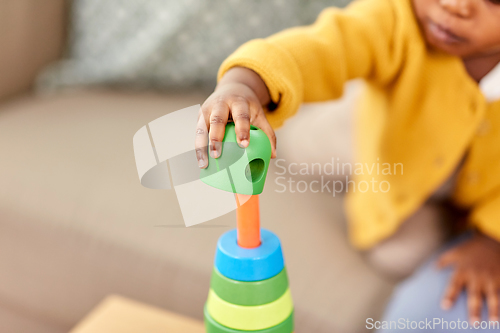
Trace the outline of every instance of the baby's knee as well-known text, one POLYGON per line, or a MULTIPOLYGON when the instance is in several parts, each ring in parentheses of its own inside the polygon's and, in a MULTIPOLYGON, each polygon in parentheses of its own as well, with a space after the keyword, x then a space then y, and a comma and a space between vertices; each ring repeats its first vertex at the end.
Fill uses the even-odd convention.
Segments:
POLYGON ((399 229, 389 238, 376 245, 371 249, 365 252, 365 257, 369 264, 386 277, 397 280, 405 278, 409 276, 436 251, 442 246, 448 236, 442 222, 442 214, 439 207, 435 205, 424 205, 401 225, 399 229))

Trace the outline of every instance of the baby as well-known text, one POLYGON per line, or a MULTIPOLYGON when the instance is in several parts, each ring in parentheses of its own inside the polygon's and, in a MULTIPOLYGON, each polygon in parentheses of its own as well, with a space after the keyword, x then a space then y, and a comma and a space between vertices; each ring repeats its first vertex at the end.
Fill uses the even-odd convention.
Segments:
POLYGON ((215 91, 204 103, 200 112, 195 145, 199 168, 206 168, 209 152, 214 159, 220 156, 225 127, 228 120, 234 120, 238 144, 242 147, 248 147, 250 123, 260 128, 269 136, 272 147, 272 158, 276 158, 276 139, 273 129, 295 114, 301 103, 323 101, 341 97, 345 82, 360 77, 366 82, 366 91, 360 103, 356 126, 357 157, 361 163, 403 163, 404 174, 355 175, 358 181, 387 181, 391 186, 390 191, 349 191, 346 200, 351 239, 354 245, 368 253, 378 253, 402 235, 400 231, 418 216, 425 205, 452 178, 454 188, 450 193, 453 204, 469 212, 466 219, 473 230, 473 235, 441 255, 438 261, 439 267, 454 266, 454 273, 440 306, 448 310, 465 288, 470 321, 480 321, 483 299, 487 304, 490 320, 498 322, 500 279, 500 0, 358 0, 343 10, 334 8, 325 9, 313 25, 289 29, 265 39, 249 41, 234 52, 221 66, 215 91))

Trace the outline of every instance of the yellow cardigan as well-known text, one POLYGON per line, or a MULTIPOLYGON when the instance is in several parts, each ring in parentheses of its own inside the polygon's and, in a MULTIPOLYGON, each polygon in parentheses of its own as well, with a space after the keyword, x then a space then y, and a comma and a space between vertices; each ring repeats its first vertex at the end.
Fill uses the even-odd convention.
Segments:
POLYGON ((233 66, 247 67, 257 72, 266 83, 272 99, 278 106, 276 110, 267 112, 267 117, 273 127, 280 127, 287 118, 293 116, 302 102, 322 101, 341 97, 345 81, 356 78, 364 78, 368 85, 356 116, 357 162, 372 164, 379 163, 402 164, 404 169, 392 174, 366 174, 355 176, 355 182, 386 181, 390 184, 390 191, 348 192, 346 204, 353 244, 365 250, 394 233, 403 221, 421 206, 425 201, 451 174, 466 153, 467 157, 459 175, 454 197, 456 203, 471 210, 470 221, 483 232, 500 241, 500 102, 487 103, 478 86, 467 73, 460 59, 426 47, 413 12, 410 0, 358 0, 344 10, 333 8, 324 10, 313 25, 289 29, 265 39, 253 40, 243 45, 224 61, 219 71, 218 79, 233 66))

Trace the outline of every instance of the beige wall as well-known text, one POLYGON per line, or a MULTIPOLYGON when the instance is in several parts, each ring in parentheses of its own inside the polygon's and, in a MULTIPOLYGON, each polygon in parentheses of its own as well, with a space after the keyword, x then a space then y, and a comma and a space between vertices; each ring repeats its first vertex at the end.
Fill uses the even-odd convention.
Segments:
POLYGON ((66 17, 65 0, 0 0, 0 100, 4 98, 29 89, 38 71, 46 64, 60 57, 64 44, 66 17))

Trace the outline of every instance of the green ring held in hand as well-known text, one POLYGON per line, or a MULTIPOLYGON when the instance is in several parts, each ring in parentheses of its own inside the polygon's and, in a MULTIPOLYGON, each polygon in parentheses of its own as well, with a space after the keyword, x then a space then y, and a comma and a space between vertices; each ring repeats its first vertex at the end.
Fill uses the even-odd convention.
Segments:
POLYGON ((224 276, 214 267, 211 280, 211 288, 220 298, 229 303, 239 305, 252 306, 261 305, 273 302, 282 296, 288 288, 289 284, 287 274, 286 267, 277 275, 269 279, 253 282, 243 282, 230 279, 224 276))
POLYGON ((217 159, 212 158, 208 153, 208 166, 204 169, 200 169, 200 179, 206 184, 221 190, 229 192, 250 195, 257 195, 262 193, 264 186, 272 152, 271 144, 265 132, 255 126, 251 125, 250 131, 249 146, 246 148, 241 148, 237 143, 234 123, 229 122, 226 126, 225 133, 222 143, 221 154, 217 159))
POLYGON ((210 315, 205 305, 204 312, 204 317, 205 321, 206 333, 268 333, 292 333, 294 329, 293 312, 286 320, 279 324, 273 327, 267 329, 255 331, 245 331, 233 329, 222 325, 216 322, 210 315))

